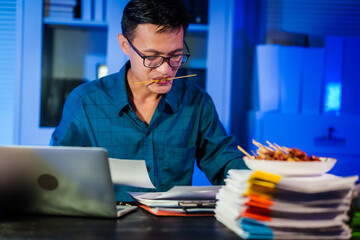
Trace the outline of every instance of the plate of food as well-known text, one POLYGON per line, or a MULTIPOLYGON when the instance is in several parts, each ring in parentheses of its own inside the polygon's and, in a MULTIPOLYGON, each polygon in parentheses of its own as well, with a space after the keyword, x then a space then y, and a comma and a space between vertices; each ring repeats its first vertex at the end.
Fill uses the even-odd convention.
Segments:
POLYGON ((259 170, 280 175, 289 176, 304 176, 325 174, 333 168, 337 160, 334 158, 318 157, 313 155, 309 156, 306 152, 296 148, 281 147, 276 144, 272 144, 268 142, 268 146, 263 145, 253 140, 253 143, 259 148, 251 155, 245 151, 240 147, 237 148, 245 154, 244 160, 249 169, 254 170, 259 170))

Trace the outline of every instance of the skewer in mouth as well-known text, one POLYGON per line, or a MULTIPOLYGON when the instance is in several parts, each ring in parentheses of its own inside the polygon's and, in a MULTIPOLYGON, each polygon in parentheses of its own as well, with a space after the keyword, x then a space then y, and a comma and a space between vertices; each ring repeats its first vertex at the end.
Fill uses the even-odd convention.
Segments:
POLYGON ((193 75, 188 75, 176 77, 167 78, 163 79, 157 79, 148 81, 138 82, 134 84, 143 84, 155 82, 156 83, 169 81, 170 80, 183 78, 192 77, 196 76, 196 74, 191 74, 193 75))

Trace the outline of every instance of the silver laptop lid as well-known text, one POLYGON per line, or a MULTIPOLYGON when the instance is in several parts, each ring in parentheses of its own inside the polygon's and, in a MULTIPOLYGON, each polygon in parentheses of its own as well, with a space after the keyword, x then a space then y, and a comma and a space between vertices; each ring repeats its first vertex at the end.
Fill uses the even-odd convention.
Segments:
POLYGON ((0 212, 47 214, 54 215, 79 216, 110 217, 116 217, 117 215, 115 196, 109 168, 108 157, 106 150, 102 148, 62 147, 38 146, 0 146, 0 212))

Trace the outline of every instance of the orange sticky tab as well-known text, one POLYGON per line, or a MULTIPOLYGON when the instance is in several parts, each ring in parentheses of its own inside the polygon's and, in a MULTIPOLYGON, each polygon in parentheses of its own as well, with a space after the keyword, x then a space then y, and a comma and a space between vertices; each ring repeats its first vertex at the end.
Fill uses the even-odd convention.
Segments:
POLYGON ((246 204, 246 205, 250 206, 257 207, 265 209, 268 209, 269 211, 269 206, 266 204, 258 202, 256 202, 249 200, 251 201, 247 201, 246 204))
POLYGON ((256 195, 250 195, 249 197, 249 201, 262 203, 267 205, 272 206, 274 205, 274 202, 268 199, 263 198, 256 195))

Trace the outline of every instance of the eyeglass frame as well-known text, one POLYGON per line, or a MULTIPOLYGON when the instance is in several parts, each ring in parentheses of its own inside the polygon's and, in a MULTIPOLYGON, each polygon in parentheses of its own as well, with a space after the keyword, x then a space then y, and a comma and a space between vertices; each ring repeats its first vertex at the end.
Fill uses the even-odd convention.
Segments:
POLYGON ((166 59, 169 66, 174 67, 179 67, 187 63, 188 60, 190 56, 190 52, 186 42, 185 41, 185 40, 183 41, 186 48, 187 52, 186 54, 179 54, 168 57, 164 57, 159 55, 147 56, 146 56, 139 51, 131 42, 125 35, 125 37, 129 43, 129 44, 136 53, 143 59, 143 63, 144 67, 151 68, 156 68, 162 65, 166 59), (151 67, 145 65, 145 59, 149 57, 161 57, 162 59, 161 63, 156 66, 151 67), (174 57, 175 56, 181 56, 179 55, 185 56, 187 57, 186 61, 178 66, 173 66, 170 62, 170 58, 174 57))

